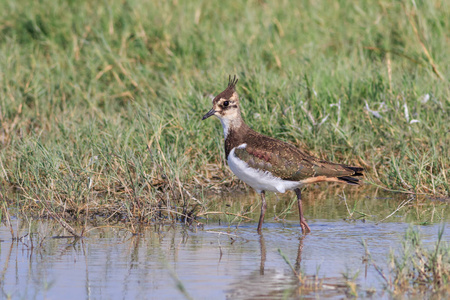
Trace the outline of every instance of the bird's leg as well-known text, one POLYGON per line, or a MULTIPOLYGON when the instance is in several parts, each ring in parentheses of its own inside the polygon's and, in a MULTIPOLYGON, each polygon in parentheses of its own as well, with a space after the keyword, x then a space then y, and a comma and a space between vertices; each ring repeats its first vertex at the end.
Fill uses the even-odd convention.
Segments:
POLYGON ((259 220, 258 227, 257 229, 258 233, 261 233, 262 226, 264 219, 265 214, 267 205, 266 203, 265 196, 265 191, 262 191, 261 194, 262 203, 261 206, 261 212, 259 220))
POLYGON ((303 234, 307 234, 307 233, 311 232, 311 231, 303 215, 302 203, 301 196, 301 192, 300 188, 295 189, 295 190, 297 197, 299 212, 300 224, 302 231, 303 234))

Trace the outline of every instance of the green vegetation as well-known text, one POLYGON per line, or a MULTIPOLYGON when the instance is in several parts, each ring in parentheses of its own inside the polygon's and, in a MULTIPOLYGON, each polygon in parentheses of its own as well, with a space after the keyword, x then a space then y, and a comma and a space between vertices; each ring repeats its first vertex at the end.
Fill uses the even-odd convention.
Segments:
MULTIPOLYGON (((430 242, 424 244, 423 238, 417 227, 410 227, 406 231, 402 241, 402 246, 400 251, 395 252, 392 248, 386 272, 373 260, 366 241, 362 241, 365 251, 363 258, 363 263, 371 266, 383 282, 383 289, 378 290, 373 288, 367 289, 361 289, 357 282, 362 276, 358 273, 348 271, 342 274, 343 283, 331 285, 333 287, 349 297, 354 298, 360 296, 377 294, 382 295, 387 291, 392 297, 401 299, 406 296, 421 299, 447 299, 450 294, 450 244, 443 239, 444 233, 444 226, 439 230, 434 247, 429 247, 430 242)), ((279 247, 278 252, 290 268, 297 279, 300 286, 305 290, 320 291, 326 286, 330 287, 330 277, 305 275, 301 270, 294 268, 288 258, 279 247)), ((301 239, 297 258, 301 257, 301 251, 303 242, 301 239)), ((300 266, 297 261, 295 266, 300 266)))
POLYGON ((420 236, 417 230, 408 230, 405 236, 402 249, 402 253, 399 256, 392 253, 391 260, 391 264, 394 281, 391 288, 397 289, 412 290, 418 285, 420 289, 435 291, 445 290, 450 293, 450 245, 442 240, 443 228, 439 232, 435 247, 432 249, 428 249, 423 246, 420 236))
POLYGON ((402 246, 398 253, 391 250, 388 273, 386 274, 373 262, 365 241, 362 242, 366 250, 366 258, 371 265, 375 268, 385 282, 386 289, 394 295, 399 296, 407 294, 417 296, 421 295, 421 298, 430 298, 443 299, 447 298, 450 293, 450 244, 443 239, 444 227, 442 227, 438 233, 436 242, 433 248, 423 246, 422 238, 417 228, 409 228, 406 232, 402 242, 402 246))
POLYGON ((0 4, 0 193, 23 211, 41 213, 55 212, 76 218, 88 212, 103 215, 109 219, 153 219, 161 207, 164 217, 173 218, 186 213, 193 214, 208 207, 205 194, 216 188, 233 187, 238 183, 226 165, 222 145, 222 132, 219 121, 201 122, 201 116, 211 108, 210 98, 225 88, 229 74, 237 74, 245 119, 256 130, 306 148, 324 159, 360 165, 367 169, 367 180, 386 189, 448 197, 450 193, 450 117, 450 54, 448 47, 450 4, 445 1, 334 1, 229 1, 225 3, 206 1, 43 1, 4 0, 0 4))

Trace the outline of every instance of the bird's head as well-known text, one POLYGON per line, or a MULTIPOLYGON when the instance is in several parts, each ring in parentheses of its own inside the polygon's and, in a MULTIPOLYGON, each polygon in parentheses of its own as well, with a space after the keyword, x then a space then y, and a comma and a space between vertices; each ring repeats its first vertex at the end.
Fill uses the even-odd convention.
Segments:
POLYGON ((215 97, 212 102, 213 106, 209 112, 203 116, 202 120, 206 119, 213 115, 219 118, 222 122, 226 122, 228 123, 240 118, 239 96, 235 90, 235 87, 238 80, 235 75, 232 79, 229 75, 229 80, 227 88, 215 97))

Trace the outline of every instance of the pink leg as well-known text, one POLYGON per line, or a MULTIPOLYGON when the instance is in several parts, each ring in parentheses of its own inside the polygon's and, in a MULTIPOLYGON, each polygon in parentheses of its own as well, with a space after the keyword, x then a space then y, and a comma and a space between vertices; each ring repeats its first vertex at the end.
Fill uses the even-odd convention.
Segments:
POLYGON ((307 234, 307 233, 311 232, 311 231, 303 215, 302 203, 301 198, 301 191, 299 188, 295 189, 295 190, 297 197, 299 212, 300 220, 300 224, 302 231, 303 234, 307 234))
POLYGON ((261 212, 259 220, 258 227, 257 229, 258 233, 261 233, 262 226, 264 219, 265 214, 267 205, 266 203, 265 196, 265 191, 262 191, 261 194, 262 203, 261 206, 261 212))

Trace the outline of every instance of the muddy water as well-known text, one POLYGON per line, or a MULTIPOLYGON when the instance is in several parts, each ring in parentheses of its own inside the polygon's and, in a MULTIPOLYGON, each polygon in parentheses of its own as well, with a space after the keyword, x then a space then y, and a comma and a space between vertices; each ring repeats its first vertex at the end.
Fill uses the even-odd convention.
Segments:
MULTIPOLYGON (((436 239, 439 228, 445 226, 444 240, 450 241, 450 229, 448 225, 448 206, 430 201, 426 205, 410 202, 385 221, 378 223, 402 205, 405 199, 367 195, 351 201, 357 195, 347 195, 348 201, 339 195, 329 195, 323 199, 305 197, 307 218, 313 233, 304 237, 299 233, 298 218, 292 197, 278 198, 269 196, 269 212, 262 236, 256 233, 256 222, 240 222, 231 215, 219 217, 214 214, 201 220, 205 225, 203 229, 188 229, 180 225, 161 225, 144 228, 139 235, 133 235, 124 227, 90 227, 86 237, 80 240, 63 237, 68 234, 56 223, 27 220, 13 220, 14 233, 25 237, 12 241, 9 229, 2 224, 0 228, 0 278, 1 298, 25 299, 187 299, 254 299, 328 298, 342 299, 352 291, 345 279, 350 277, 357 286, 357 292, 361 297, 387 298, 388 294, 383 291, 383 280, 372 266, 368 266, 363 259, 365 252, 360 240, 365 240, 375 262, 385 270, 390 249, 397 250, 406 229, 413 224, 427 223, 426 227, 417 224, 425 244, 432 245, 436 239), (303 274, 303 284, 293 275, 294 271, 303 274), (320 279, 322 289, 313 288, 320 279), (292 268, 287 263, 280 252, 286 257, 292 268)), ((246 200, 221 198, 214 201, 221 204, 216 208, 258 220, 258 199, 251 195, 243 195, 246 200)))

